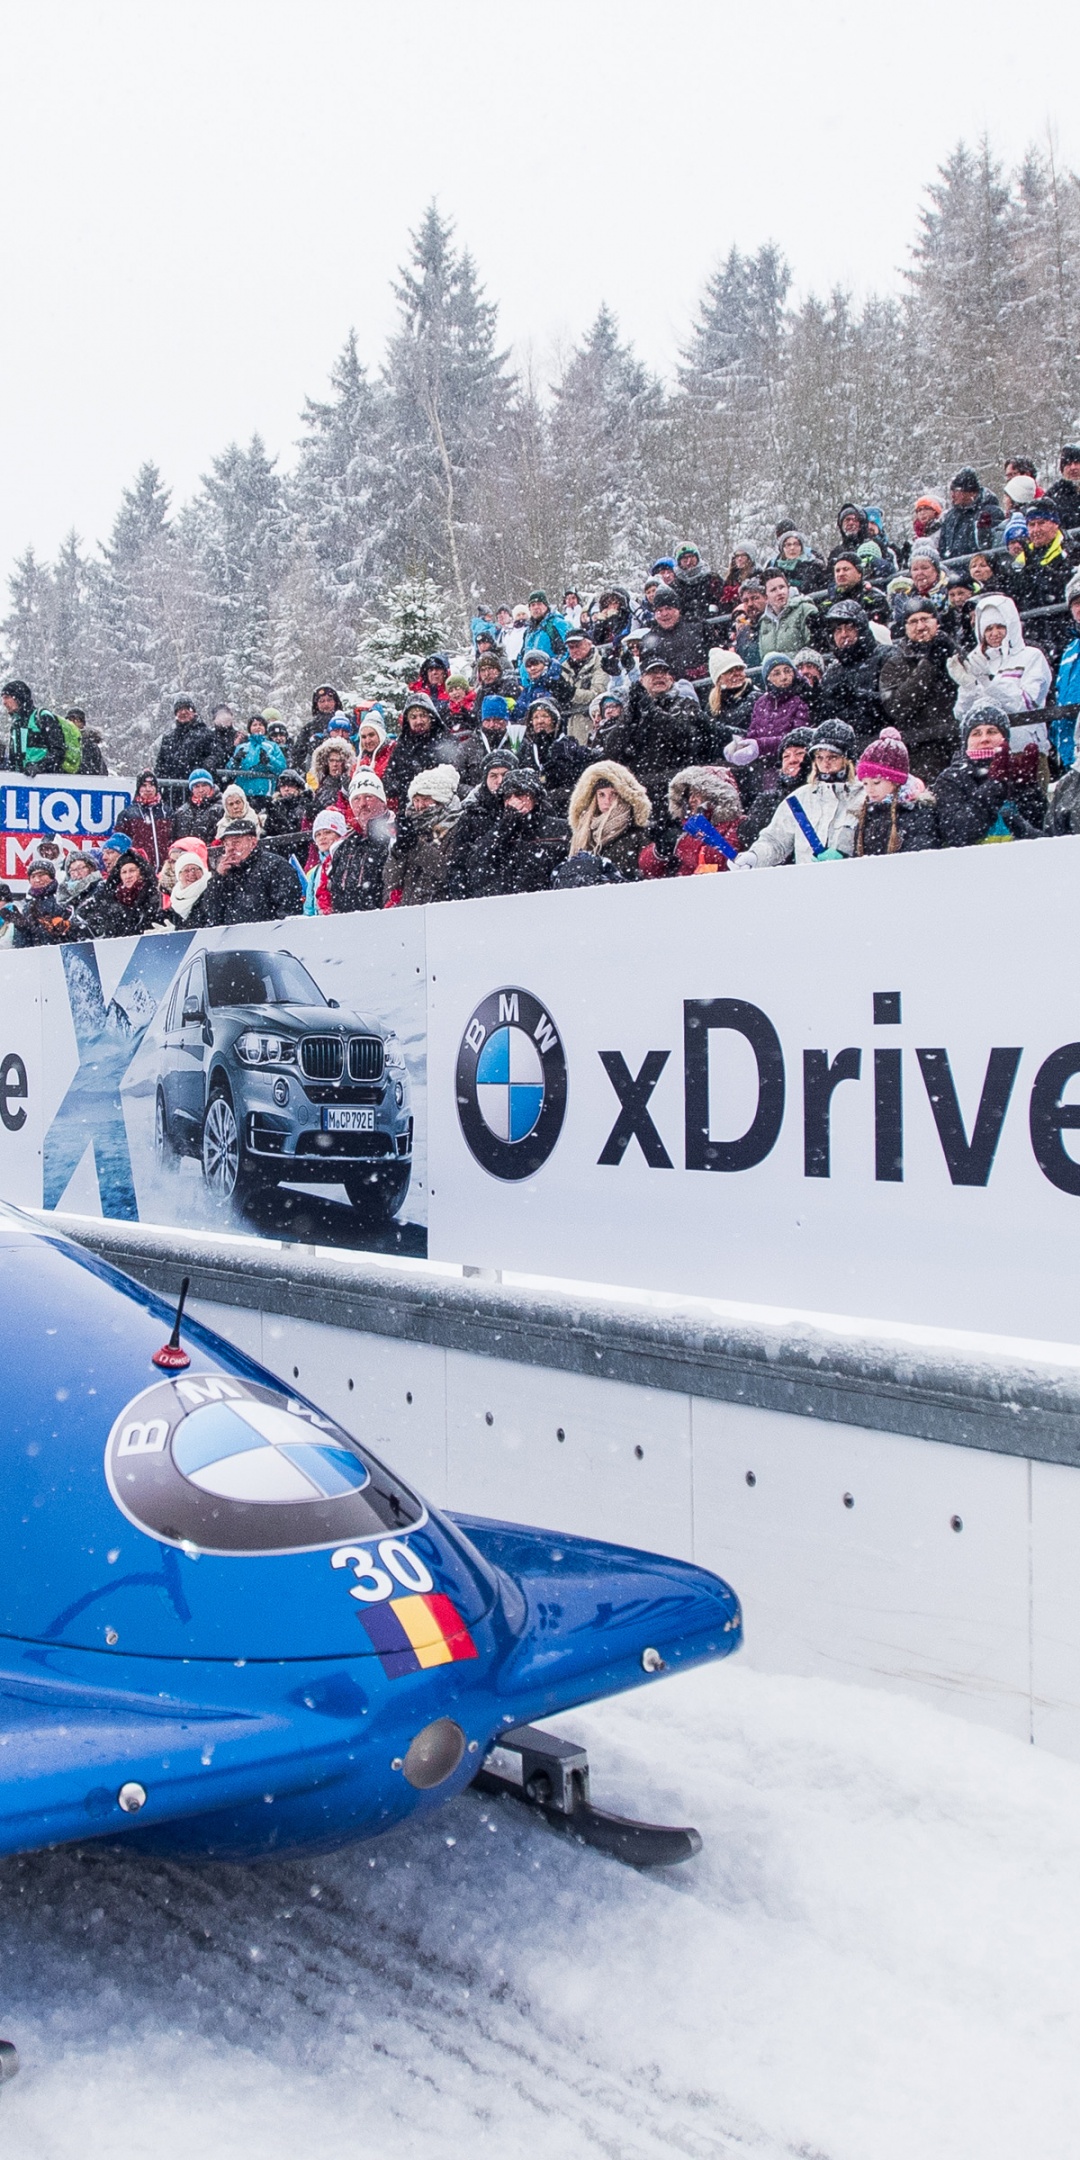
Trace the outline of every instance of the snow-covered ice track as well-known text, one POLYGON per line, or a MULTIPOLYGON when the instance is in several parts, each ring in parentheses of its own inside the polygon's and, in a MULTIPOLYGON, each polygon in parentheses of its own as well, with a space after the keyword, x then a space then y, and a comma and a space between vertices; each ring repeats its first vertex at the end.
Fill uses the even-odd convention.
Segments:
MULTIPOLYGON (((44 1926, 69 1971, 72 1942, 82 1940, 77 1977, 91 2000, 115 1989, 126 1991, 145 1959, 158 1968, 157 2003, 137 1981, 145 2016, 155 2009, 187 2027, 312 2067, 340 2067, 342 2044, 353 2039, 369 2048, 398 2085, 393 2111, 403 2132, 415 2127, 416 2099, 435 2107, 463 2096, 480 2132, 512 2110, 523 2149, 641 2160, 820 2160, 808 2148, 777 2140, 742 2120, 734 2107, 717 2109, 716 2094, 674 2089, 654 2062, 620 2069, 602 2062, 504 1973, 467 1948, 434 1944, 403 1881, 422 1860, 407 1850, 426 1841, 407 1831, 371 1853, 361 1847, 343 1858, 259 1868, 191 1868, 135 1861, 87 1848, 9 1862, 0 1883, 5 1905, 17 1894, 22 1933, 44 1926)), ((513 1844, 515 1866, 559 1874, 567 1854, 539 1823, 516 1824, 510 1805, 469 1796, 426 1832, 446 1850, 446 1835, 483 1858, 490 1828, 513 1844)), ((574 1863, 594 1867, 595 1858, 575 1855, 574 1863)))
POLYGON ((86 1847, 0 1862, 0 2026, 19 2046, 25 2067, 0 2104, 0 2160, 352 2160, 913 2160, 1075 2160, 1080 2101, 1080 1768, 900 1697, 730 1667, 690 1674, 557 1722, 589 1749, 596 1795, 617 1810, 699 1823, 705 1843, 699 1858, 664 1875, 642 1876, 553 1834, 514 1803, 471 1794, 372 1845, 254 1868, 164 1865, 86 1847))

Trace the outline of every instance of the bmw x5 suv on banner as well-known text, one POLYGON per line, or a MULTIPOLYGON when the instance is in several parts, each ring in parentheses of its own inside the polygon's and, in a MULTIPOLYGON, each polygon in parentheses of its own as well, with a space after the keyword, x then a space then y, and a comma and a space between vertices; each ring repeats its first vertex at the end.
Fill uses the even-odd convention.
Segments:
POLYGON ((406 1197, 412 1169, 413 1121, 405 1056, 396 1036, 325 996, 300 961, 287 952, 239 949, 199 953, 180 971, 167 1000, 163 1046, 155 1093, 155 1151, 163 1166, 181 1155, 199 1156, 206 1186, 215 1199, 241 1206, 282 1181, 341 1183, 367 1225, 386 1224, 406 1197))

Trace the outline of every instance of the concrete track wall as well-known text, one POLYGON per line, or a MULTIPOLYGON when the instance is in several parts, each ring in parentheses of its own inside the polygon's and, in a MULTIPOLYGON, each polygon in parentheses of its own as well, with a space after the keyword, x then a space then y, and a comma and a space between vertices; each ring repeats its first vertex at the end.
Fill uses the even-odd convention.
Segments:
POLYGON ((969 1352, 791 1321, 733 1321, 702 1302, 662 1306, 550 1291, 542 1296, 429 1268, 84 1219, 49 1217, 51 1223, 172 1298, 183 1273, 192 1274, 192 1311, 338 1416, 441 1505, 593 1534, 695 1559, 730 1578, 745 1602, 747 1657, 762 1668, 893 1686, 1080 1759, 1080 1365, 969 1352))

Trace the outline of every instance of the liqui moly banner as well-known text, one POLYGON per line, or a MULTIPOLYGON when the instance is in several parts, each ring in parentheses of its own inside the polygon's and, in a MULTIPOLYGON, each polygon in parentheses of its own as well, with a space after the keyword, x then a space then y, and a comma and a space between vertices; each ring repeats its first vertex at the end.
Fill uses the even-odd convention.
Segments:
POLYGON ((359 1247, 548 1276, 1080 1344, 1080 983, 1070 939, 1080 837, 262 925, 0 954, 0 1195, 25 1204, 359 1247))
POLYGON ((114 828, 117 818, 134 796, 134 780, 125 777, 85 778, 78 776, 35 775, 32 779, 19 775, 0 774, 0 877, 16 891, 25 886, 27 865, 40 838, 56 838, 81 847, 95 845, 114 828))

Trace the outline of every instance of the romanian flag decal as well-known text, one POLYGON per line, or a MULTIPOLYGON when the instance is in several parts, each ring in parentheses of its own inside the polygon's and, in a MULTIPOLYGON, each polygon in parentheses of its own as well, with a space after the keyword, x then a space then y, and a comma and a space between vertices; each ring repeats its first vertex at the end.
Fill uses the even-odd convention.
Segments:
POLYGON ((475 1658, 478 1654, 471 1636, 451 1600, 438 1592, 403 1596, 363 1608, 358 1615, 389 1679, 440 1665, 475 1658))

